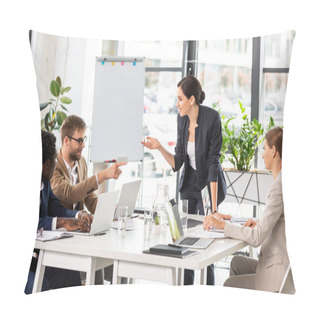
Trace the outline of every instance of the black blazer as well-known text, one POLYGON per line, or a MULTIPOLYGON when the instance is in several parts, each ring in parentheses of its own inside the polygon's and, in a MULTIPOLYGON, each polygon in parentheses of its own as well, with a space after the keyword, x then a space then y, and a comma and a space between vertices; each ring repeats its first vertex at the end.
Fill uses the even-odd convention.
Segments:
POLYGON ((51 230, 52 221, 53 217, 63 217, 74 218, 78 210, 71 210, 63 207, 59 200, 56 197, 53 192, 49 181, 44 181, 44 188, 40 193, 41 201, 39 215, 38 231, 42 226, 46 230, 51 230))
MULTIPOLYGON (((78 210, 71 210, 63 207, 60 202, 56 197, 53 192, 51 188, 50 181, 43 181, 44 186, 40 193, 40 198, 41 202, 40 203, 39 218, 37 230, 41 228, 45 230, 52 230, 52 223, 53 217, 63 217, 74 218, 78 210)), ((31 262, 30 267, 30 271, 36 272, 38 259, 33 256, 31 262)), ((39 249, 34 249, 35 253, 39 254, 39 249)))
MULTIPOLYGON (((218 182, 218 204, 224 200, 226 193, 226 185, 223 171, 219 160, 221 155, 222 137, 221 121, 219 113, 215 109, 200 105, 199 108, 199 112, 197 121, 198 127, 195 128, 195 158, 200 187, 202 189, 211 182, 218 182)), ((188 137, 189 117, 187 116, 182 117, 178 113, 177 120, 178 127, 177 132, 177 143, 174 156, 175 162, 175 166, 174 171, 178 171, 182 166, 184 164, 188 163, 187 147, 188 137)), ((185 170, 189 167, 185 165, 180 179, 179 190, 180 191, 184 182, 185 170)))

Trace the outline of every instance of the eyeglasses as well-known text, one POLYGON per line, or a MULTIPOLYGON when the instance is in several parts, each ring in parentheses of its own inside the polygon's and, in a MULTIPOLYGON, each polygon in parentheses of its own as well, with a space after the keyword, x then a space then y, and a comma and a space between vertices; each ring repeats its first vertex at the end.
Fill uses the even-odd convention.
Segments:
POLYGON ((68 136, 68 138, 76 141, 76 143, 77 141, 80 147, 84 142, 85 144, 87 137, 86 136, 83 138, 76 139, 70 136, 68 136))

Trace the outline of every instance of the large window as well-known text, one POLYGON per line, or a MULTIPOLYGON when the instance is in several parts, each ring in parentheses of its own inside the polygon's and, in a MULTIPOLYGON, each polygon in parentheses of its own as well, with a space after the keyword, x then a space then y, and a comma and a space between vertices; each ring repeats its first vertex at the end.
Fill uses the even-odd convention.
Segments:
MULTIPOLYGON (((295 31, 289 31, 284 33, 266 36, 261 38, 261 46, 262 50, 261 59, 261 89, 259 115, 259 119, 264 125, 266 128, 271 116, 277 126, 283 126, 283 118, 288 78, 291 54, 293 42, 295 35, 295 31)), ((262 148, 260 148, 257 158, 258 168, 264 168, 264 164, 262 158, 262 148)), ((290 108, 290 106, 286 106, 286 108, 290 108)))
MULTIPOLYGON (((143 42, 127 41, 118 43, 118 56, 144 57, 146 70, 145 75, 144 106, 144 137, 149 136, 157 138, 166 149, 173 153, 176 143, 177 116, 176 103, 176 85, 181 78, 182 74, 182 65, 183 41, 147 41, 143 42)), ((152 206, 157 188, 157 183, 165 183, 169 185, 169 192, 170 198, 174 198, 176 194, 176 175, 168 164, 158 150, 151 150, 144 148, 144 159, 142 163, 129 163, 121 180, 125 181, 142 177, 141 193, 138 205, 144 207, 148 207, 152 206)), ((116 182, 114 187, 118 187, 116 182)))
MULTIPOLYGON (((186 66, 189 61, 193 62, 195 67, 186 70, 192 70, 200 81, 206 94, 204 104, 211 108, 214 104, 219 106, 223 115, 236 117, 235 126, 241 117, 239 103, 239 99, 245 107, 249 118, 252 114, 256 114, 266 127, 271 115, 278 126, 283 124, 283 113, 292 45, 294 37, 294 32, 285 33, 258 38, 261 49, 258 54, 253 48, 253 38, 241 39, 211 40, 186 42, 180 41, 146 41, 142 42, 130 41, 116 43, 118 56, 128 56, 145 57, 146 72, 145 77, 144 106, 144 135, 158 138, 169 151, 174 152, 176 141, 176 119, 177 115, 176 100, 176 85, 184 73, 181 66, 186 66), (258 73, 260 80, 260 85, 254 88, 252 81, 253 71, 253 62, 258 57, 259 62, 258 73), (253 96, 258 97, 258 105, 252 104, 253 96), (193 54, 192 58, 188 56, 190 47, 193 54), (189 49, 185 51, 187 42, 189 49)), ((122 181, 139 177, 143 177, 143 182, 139 205, 144 207, 151 206, 153 202, 158 182, 168 183, 170 198, 176 197, 177 181, 177 176, 158 151, 145 149, 143 163, 130 163, 126 169, 122 181)), ((262 169, 264 166, 259 153, 257 167, 262 169)), ((225 167, 230 164, 226 160, 225 167)), ((112 49, 116 48, 113 41, 112 49)))
POLYGON ((289 31, 284 33, 266 36, 262 37, 263 53, 264 63, 264 67, 273 68, 289 68, 294 37, 295 37, 295 31, 289 31))
POLYGON ((272 73, 266 71, 263 75, 263 85, 262 90, 263 92, 262 107, 263 105, 261 119, 262 117, 264 124, 268 123, 270 116, 274 119, 275 124, 281 126, 283 125, 283 115, 288 76, 288 72, 282 73, 272 72, 272 73))
MULTIPOLYGON (((206 96, 204 103, 207 107, 218 106, 221 110, 221 114, 227 117, 235 117, 234 124, 239 124, 241 120, 241 113, 239 101, 245 106, 247 114, 250 116, 251 112, 251 78, 252 56, 252 38, 247 39, 232 39, 204 41, 199 41, 198 60, 198 72, 197 76, 201 83, 205 92, 206 96)), ((222 166, 228 167, 232 166, 226 158, 222 166)))
POLYGON ((260 118, 266 123, 271 115, 274 118, 276 125, 283 125, 283 113, 288 76, 293 41, 295 34, 293 30, 285 33, 267 36, 261 38, 262 53, 261 57, 262 75, 262 93, 260 106, 261 114, 260 118))
POLYGON ((241 100, 243 104, 250 108, 251 92, 251 76, 252 54, 252 39, 228 39, 224 40, 199 41, 198 64, 198 77, 201 82, 206 95, 205 105, 210 106, 219 103, 223 113, 231 115, 239 114, 238 100, 241 100))

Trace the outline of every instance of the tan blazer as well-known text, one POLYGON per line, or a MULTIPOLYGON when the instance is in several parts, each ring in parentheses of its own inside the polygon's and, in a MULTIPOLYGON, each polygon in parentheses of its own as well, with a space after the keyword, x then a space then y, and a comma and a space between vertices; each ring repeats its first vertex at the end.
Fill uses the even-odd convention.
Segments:
MULTIPOLYGON (((228 237, 242 240, 255 247, 261 246, 256 272, 255 281, 255 289, 260 290, 278 292, 280 288, 289 263, 289 261, 286 244, 284 208, 282 192, 282 179, 280 171, 276 179, 273 183, 269 191, 263 216, 254 228, 246 227, 230 223, 226 223, 224 233, 228 237)), ((291 281, 290 287, 294 288, 292 277, 287 281, 291 281)))
POLYGON ((57 161, 55 169, 53 175, 51 179, 51 186, 53 191, 56 196, 60 201, 65 208, 73 209, 73 204, 78 203, 77 210, 81 210, 84 209, 84 203, 90 213, 94 214, 97 202, 97 195, 93 191, 97 189, 98 187, 95 175, 89 178, 87 176, 87 167, 85 159, 83 157, 78 161, 78 165, 77 169, 78 173, 78 183, 74 187, 71 183, 69 174, 60 150, 57 156, 57 161))

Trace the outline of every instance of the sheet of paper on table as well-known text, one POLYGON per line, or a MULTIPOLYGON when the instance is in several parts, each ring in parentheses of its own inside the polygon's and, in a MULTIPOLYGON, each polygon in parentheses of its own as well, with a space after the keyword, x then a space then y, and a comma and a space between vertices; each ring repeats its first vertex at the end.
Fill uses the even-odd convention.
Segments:
POLYGON ((188 229, 187 231, 187 235, 190 236, 196 236, 202 238, 207 238, 222 239, 226 238, 223 231, 221 230, 217 231, 219 230, 208 231, 204 230, 202 225, 200 225, 193 228, 188 229))

